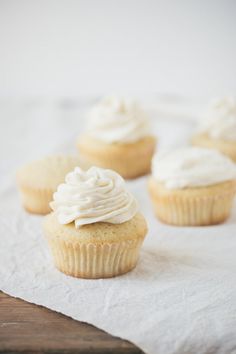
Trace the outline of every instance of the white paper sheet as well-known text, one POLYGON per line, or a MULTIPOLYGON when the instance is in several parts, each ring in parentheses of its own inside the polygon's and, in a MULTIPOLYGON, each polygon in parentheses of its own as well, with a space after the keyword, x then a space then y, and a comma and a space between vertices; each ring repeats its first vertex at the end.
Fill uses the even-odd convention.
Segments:
MULTIPOLYGON (((6 115, 6 120, 1 123, 5 133, 1 139, 0 235, 0 289, 8 294, 62 313, 78 320, 90 323, 114 335, 131 341, 149 354, 216 353, 236 353, 236 259, 235 255, 236 243, 236 210, 235 205, 230 219, 224 224, 216 226, 191 228, 173 227, 161 224, 154 218, 146 187, 146 177, 128 183, 128 187, 136 196, 149 225, 149 232, 144 244, 138 265, 134 271, 123 276, 104 280, 84 280, 72 278, 61 273, 54 268, 41 228, 42 217, 29 215, 22 210, 15 185, 13 171, 24 161, 52 152, 73 150, 74 138, 82 128, 81 109, 60 107, 49 104, 11 105, 4 103, 1 109, 6 115)), ((194 127, 185 120, 168 120, 159 118, 154 121, 155 128, 160 137, 161 149, 186 143, 194 127)))

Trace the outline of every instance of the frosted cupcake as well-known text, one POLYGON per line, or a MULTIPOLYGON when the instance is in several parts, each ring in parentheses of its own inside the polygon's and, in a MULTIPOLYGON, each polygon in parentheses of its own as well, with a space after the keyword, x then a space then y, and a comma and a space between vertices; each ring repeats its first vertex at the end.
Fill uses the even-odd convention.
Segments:
POLYGON ((230 213, 231 208, 236 189, 236 166, 229 158, 214 150, 195 147, 190 147, 177 150, 166 154, 154 156, 152 166, 152 176, 149 180, 149 190, 156 216, 162 221, 169 224, 183 226, 187 226, 208 225, 220 223, 227 219, 230 213))
POLYGON ((60 271, 72 276, 84 278, 104 278, 111 277, 125 273, 133 269, 136 265, 141 245, 147 232, 147 227, 145 219, 138 211, 137 201, 126 189, 124 179, 114 171, 93 167, 84 173, 79 167, 67 175, 65 183, 59 186, 50 207, 55 211, 45 217, 44 224, 44 229, 53 257, 55 265, 60 271))
POLYGON ((48 214, 51 210, 49 203, 52 199, 53 194, 56 190, 58 185, 63 182, 66 174, 77 166, 79 162, 78 158, 73 156, 51 156, 29 163, 21 168, 17 173, 17 181, 23 205, 28 212, 38 214, 48 214))
POLYGON ((231 97, 227 97, 220 100, 216 101, 211 104, 203 118, 203 121, 199 128, 199 133, 194 136, 192 141, 194 146, 195 145, 203 147, 213 148, 218 150, 229 157, 236 162, 236 98, 231 97))
POLYGON ((115 97, 108 97, 104 99, 89 112, 88 119, 88 128, 86 133, 79 138, 77 145, 79 149, 81 158, 85 168, 94 165, 106 168, 110 168, 116 171, 125 178, 134 178, 149 173, 151 164, 151 159, 155 149, 156 139, 151 135, 150 131, 149 120, 145 113, 136 102, 128 101, 123 99, 119 99, 115 97))

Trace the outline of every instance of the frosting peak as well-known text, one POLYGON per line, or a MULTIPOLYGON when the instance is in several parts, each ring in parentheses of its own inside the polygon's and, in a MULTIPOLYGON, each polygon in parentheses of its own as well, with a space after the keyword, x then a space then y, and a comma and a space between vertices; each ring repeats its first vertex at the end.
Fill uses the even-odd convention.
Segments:
POLYGON ((137 102, 118 98, 113 96, 105 98, 99 103, 89 112, 88 117, 89 122, 88 127, 88 134, 106 143, 115 143, 119 142, 124 143, 129 143, 137 141, 149 135, 149 120, 148 118, 137 102))
POLYGON ((213 101, 210 105, 204 116, 204 120, 199 128, 200 132, 208 134, 212 138, 218 139, 222 139, 228 141, 236 141, 236 98, 232 97, 226 97, 219 100, 213 101))
POLYGON ((211 185, 227 181, 236 179, 236 165, 227 157, 215 150, 194 147, 193 147, 179 149, 165 154, 156 154, 153 159, 152 168, 153 177, 158 181, 164 184, 167 189, 181 189, 189 187, 198 187, 211 185))
POLYGON ((125 183, 122 177, 115 172, 111 170, 94 167, 91 167, 88 171, 84 171, 77 166, 74 171, 67 174, 64 184, 59 185, 57 192, 53 195, 54 201, 49 204, 57 215, 59 223, 66 224, 74 221, 76 227, 97 222, 106 222, 114 224, 119 224, 129 220, 137 213, 137 203, 135 199, 125 188, 125 183))

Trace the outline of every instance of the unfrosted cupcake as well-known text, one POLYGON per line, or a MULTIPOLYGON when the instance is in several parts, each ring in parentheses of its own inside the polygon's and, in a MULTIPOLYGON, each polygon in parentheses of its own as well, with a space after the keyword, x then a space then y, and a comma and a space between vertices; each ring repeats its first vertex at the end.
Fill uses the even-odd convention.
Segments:
POLYGON ((67 175, 65 183, 59 186, 50 207, 55 211, 45 217, 44 224, 44 229, 53 257, 55 265, 60 271, 72 276, 86 278, 104 278, 111 277, 125 273, 134 268, 137 262, 140 248, 147 232, 147 227, 145 219, 138 211, 137 201, 126 189, 124 179, 114 171, 93 167, 84 173, 79 167, 67 175))
POLYGON ((85 168, 94 165, 115 170, 125 178, 134 178, 146 174, 150 171, 151 159, 155 149, 156 139, 150 132, 149 120, 145 113, 136 102, 126 100, 113 97, 107 97, 94 107, 88 114, 88 125, 87 132, 78 139, 77 145, 79 149, 81 158, 84 164, 85 168))
POLYGON ((192 141, 193 145, 209 148, 212 148, 218 150, 229 157, 236 162, 236 98, 230 97, 226 97, 222 99, 213 102, 209 107, 203 118, 202 123, 199 128, 199 132, 193 137, 192 141))
POLYGON ((181 149, 161 155, 154 156, 152 167, 152 176, 149 180, 149 190, 156 216, 164 222, 169 224, 183 226, 187 225, 191 226, 216 224, 225 221, 229 215, 236 189, 236 166, 229 158, 214 150, 195 147, 181 149))
POLYGON ((40 160, 34 161, 22 167, 17 173, 17 181, 23 205, 28 212, 38 214, 48 214, 51 210, 49 203, 52 199, 53 194, 56 190, 58 185, 64 181, 65 175, 79 165, 79 158, 72 156, 49 156, 40 160))

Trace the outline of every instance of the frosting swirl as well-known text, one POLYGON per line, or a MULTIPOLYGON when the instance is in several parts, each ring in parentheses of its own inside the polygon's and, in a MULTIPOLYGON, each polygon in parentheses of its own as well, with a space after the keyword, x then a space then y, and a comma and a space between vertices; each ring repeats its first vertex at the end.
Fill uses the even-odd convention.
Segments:
POLYGON ((137 102, 120 99, 116 97, 106 97, 89 112, 88 117, 89 124, 88 125, 88 134, 93 137, 106 143, 131 143, 141 139, 150 134, 149 124, 149 120, 148 118, 137 102))
POLYGON ((227 181, 236 179, 236 165, 227 157, 215 150, 206 149, 197 147, 190 147, 176 150, 172 152, 160 155, 156 154, 153 159, 152 164, 152 173, 154 178, 159 182, 164 183, 165 187, 169 189, 182 189, 188 187, 198 187, 211 185, 227 181))
POLYGON ((209 107, 204 116, 204 120, 200 126, 199 131, 206 134, 212 138, 218 139, 222 139, 228 141, 236 141, 236 98, 230 97, 226 97, 219 100, 213 102, 209 107))
POLYGON ((99 222, 105 222, 115 224, 119 224, 129 220, 137 213, 137 204, 136 200, 125 188, 125 183, 122 177, 115 172, 111 170, 94 167, 91 167, 88 171, 84 171, 77 166, 74 171, 67 174, 64 184, 59 185, 56 193, 53 194, 54 201, 49 204, 56 214, 60 224, 67 224, 74 221, 76 227, 83 225, 99 222))

